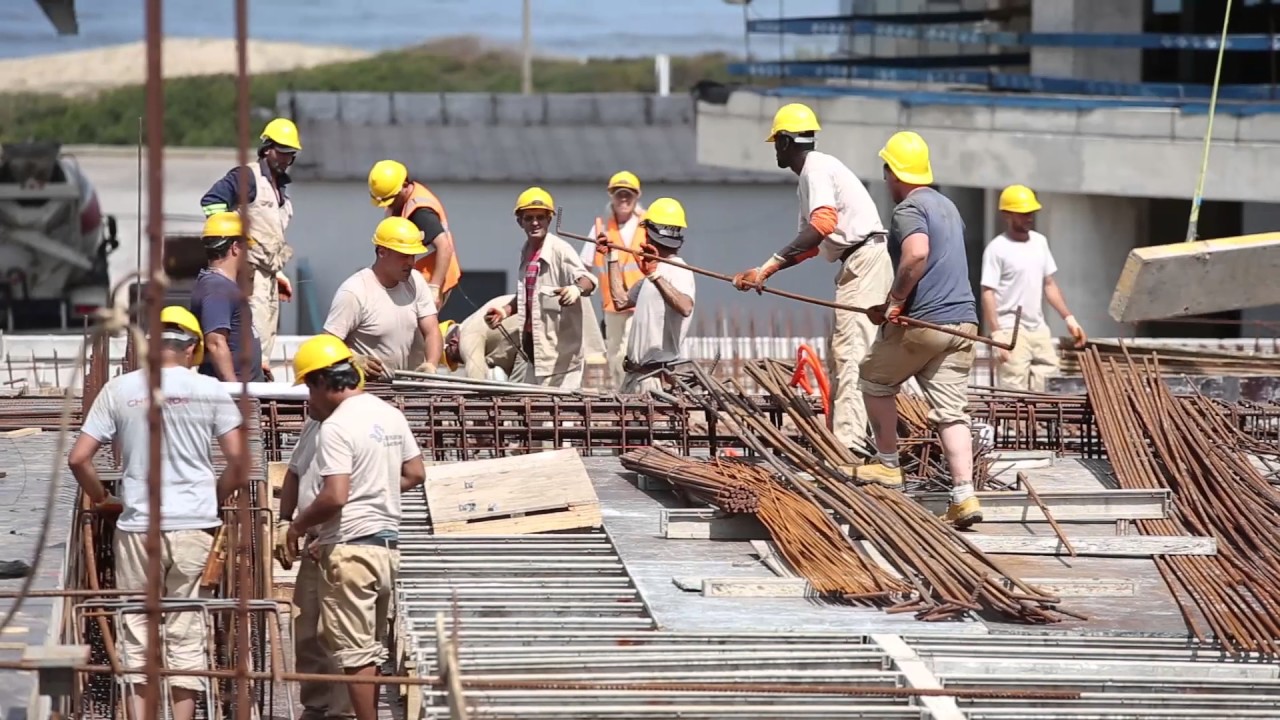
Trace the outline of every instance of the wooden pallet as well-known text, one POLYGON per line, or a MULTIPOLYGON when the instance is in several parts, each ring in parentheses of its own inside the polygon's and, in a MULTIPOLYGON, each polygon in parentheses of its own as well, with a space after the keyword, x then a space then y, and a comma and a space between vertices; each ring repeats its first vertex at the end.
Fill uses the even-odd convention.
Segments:
POLYGON ((584 465, 576 450, 566 449, 511 457, 432 466, 428 468, 425 492, 435 534, 477 534, 496 535, 537 533, 558 530, 597 527, 603 524, 599 502, 584 465))

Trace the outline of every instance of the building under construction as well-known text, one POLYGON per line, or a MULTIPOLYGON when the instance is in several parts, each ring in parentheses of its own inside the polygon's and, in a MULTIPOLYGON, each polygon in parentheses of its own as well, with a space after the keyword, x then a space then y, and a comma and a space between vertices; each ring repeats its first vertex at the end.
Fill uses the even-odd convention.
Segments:
MULTIPOLYGON (((667 391, 643 397, 406 373, 366 387, 404 413, 429 465, 427 484, 404 495, 390 661, 379 678, 387 718, 907 718, 923 720, 1138 718, 1275 718, 1280 697, 1280 416, 1275 344, 1220 351, 1174 344, 1098 341, 1063 356, 1064 375, 1045 393, 970 387, 967 412, 986 429, 973 461, 985 520, 962 533, 941 520, 952 482, 923 400, 908 393, 898 397, 900 451, 907 479, 903 491, 853 483, 848 469, 866 459, 838 443, 826 425, 826 383, 790 338, 779 338, 774 352, 699 358, 667 373, 667 391)), ((306 392, 293 387, 286 360, 275 383, 237 386, 250 452, 246 486, 222 512, 226 530, 206 568, 207 599, 176 601, 121 593, 113 587, 112 522, 95 512, 64 470, 66 451, 97 392, 117 373, 156 364, 156 345, 142 352, 125 330, 157 331, 164 290, 163 134, 148 137, 149 299, 127 318, 105 313, 62 358, 6 356, 12 396, 0 398, 0 480, 8 484, 10 561, 2 564, 0 708, 7 717, 130 718, 131 672, 147 675, 153 688, 179 673, 158 666, 124 667, 118 647, 123 617, 144 612, 155 628, 171 612, 199 612, 207 621, 207 687, 199 718, 294 718, 299 681, 363 682, 351 676, 310 676, 295 672, 291 636, 293 578, 271 558, 278 486, 308 413, 306 392)), ((164 127, 159 67, 160 2, 148 2, 148 39, 155 62, 148 90, 147 125, 164 127)), ((241 162, 249 156, 248 82, 239 76, 241 162)), ((119 478, 119 453, 101 453, 99 471, 108 484, 119 478)))

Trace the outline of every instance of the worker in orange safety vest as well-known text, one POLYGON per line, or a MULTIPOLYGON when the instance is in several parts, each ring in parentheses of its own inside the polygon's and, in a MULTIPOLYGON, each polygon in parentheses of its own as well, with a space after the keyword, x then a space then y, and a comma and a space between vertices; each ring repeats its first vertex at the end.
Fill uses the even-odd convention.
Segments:
POLYGON ((431 291, 437 310, 443 308, 453 288, 457 286, 462 275, 444 206, 425 184, 411 178, 405 164, 392 160, 383 160, 374 164, 369 173, 368 184, 371 201, 377 207, 385 208, 388 217, 398 216, 410 220, 423 232, 428 252, 415 263, 415 269, 423 274, 431 291))
MULTIPOLYGON (((610 200, 605 209, 604 217, 597 217, 588 236, 626 247, 637 247, 645 242, 645 233, 635 233, 645 214, 645 208, 639 204, 641 185, 636 175, 628 171, 621 171, 611 177, 607 186, 610 200)), ((602 295, 602 305, 605 319, 604 328, 609 379, 614 390, 621 388, 625 375, 624 364, 634 307, 623 310, 615 309, 609 284, 607 254, 594 243, 583 243, 582 258, 584 263, 594 269, 602 295)), ((620 260, 624 289, 629 290, 644 278, 636 257, 630 253, 623 253, 620 260)))

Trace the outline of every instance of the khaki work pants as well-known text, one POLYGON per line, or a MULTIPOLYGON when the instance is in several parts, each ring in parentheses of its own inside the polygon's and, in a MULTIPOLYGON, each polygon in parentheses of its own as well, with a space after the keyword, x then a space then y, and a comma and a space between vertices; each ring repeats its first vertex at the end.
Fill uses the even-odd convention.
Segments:
MULTIPOLYGON (((859 385, 860 365, 876 337, 877 327, 865 314, 847 311, 835 311, 835 321, 828 354, 828 371, 831 378, 831 423, 833 434, 844 447, 861 448, 866 445, 868 420, 859 385)), ((884 303, 892 284, 893 272, 885 243, 866 243, 846 259, 837 275, 835 302, 865 308, 884 303)))
MULTIPOLYGON (((341 675, 342 671, 320 639, 321 591, 321 572, 317 561, 304 551, 301 555, 293 598, 296 613, 293 626, 293 637, 295 648, 295 661, 298 673, 308 673, 341 675)), ((301 682, 299 700, 304 708, 302 720, 354 718, 346 685, 339 683, 301 682)))
MULTIPOLYGON (((161 539, 161 564, 163 576, 163 596, 168 599, 188 599, 208 596, 198 585, 211 550, 214 538, 204 530, 163 531, 161 539)), ((208 670, 211 666, 209 639, 204 618, 197 612, 165 613, 161 636, 165 668, 172 670, 208 670)), ((144 594, 147 587, 148 554, 146 550, 146 534, 116 530, 114 539, 116 587, 120 590, 144 594)), ((118 630, 121 661, 126 668, 141 668, 145 666, 147 634, 147 614, 129 613, 123 616, 123 627, 118 630)), ((169 687, 207 693, 206 679, 199 677, 170 676, 166 678, 169 687)), ((128 675, 124 681, 131 683, 146 683, 143 675, 128 675)))
POLYGON ((353 669, 382 664, 389 658, 386 644, 391 614, 395 581, 398 570, 398 551, 374 545, 334 544, 319 548, 319 597, 320 601, 319 632, 322 641, 338 666, 344 669, 353 669))
POLYGON ((524 359, 523 355, 517 354, 513 366, 511 375, 509 379, 514 382, 520 382, 547 387, 576 390, 581 388, 583 375, 583 366, 579 365, 577 369, 570 371, 548 376, 540 376, 536 374, 534 366, 524 359))
POLYGON ((621 313, 605 310, 604 315, 605 319, 606 349, 610 389, 621 391, 625 377, 624 365, 628 341, 634 313, 630 311, 621 313))
POLYGON ((260 341, 263 364, 269 364, 278 328, 280 299, 276 276, 257 267, 251 267, 253 287, 249 302, 252 314, 254 329, 260 341))
MULTIPOLYGON (((860 387, 866 394, 878 397, 890 397, 897 394, 901 384, 914 377, 919 385, 930 408, 928 415, 930 421, 937 429, 952 424, 970 424, 967 412, 967 390, 975 354, 973 341, 953 336, 931 329, 885 324, 862 365, 860 387)), ((947 327, 976 334, 976 324, 966 323, 947 327)))
MULTIPOLYGON (((1015 347, 1011 350, 1009 360, 997 365, 997 387, 1044 393, 1047 379, 1057 375, 1059 367, 1059 356, 1050 331, 1047 325, 1034 330, 1020 329, 1015 347)), ((1011 336, 1011 331, 999 330, 991 334, 994 340, 1007 343, 1011 336)))

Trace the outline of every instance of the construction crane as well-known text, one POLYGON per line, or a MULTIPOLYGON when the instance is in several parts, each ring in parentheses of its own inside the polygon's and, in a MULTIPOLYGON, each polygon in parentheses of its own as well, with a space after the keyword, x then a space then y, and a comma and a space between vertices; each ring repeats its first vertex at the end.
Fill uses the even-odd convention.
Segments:
POLYGON ((75 0, 35 0, 60 35, 78 35, 78 20, 76 15, 75 0))
POLYGON ((1136 248, 1130 252, 1122 271, 1109 308, 1110 316, 1118 322, 1137 322, 1266 306, 1280 303, 1280 235, 1280 231, 1233 237, 1136 248))

